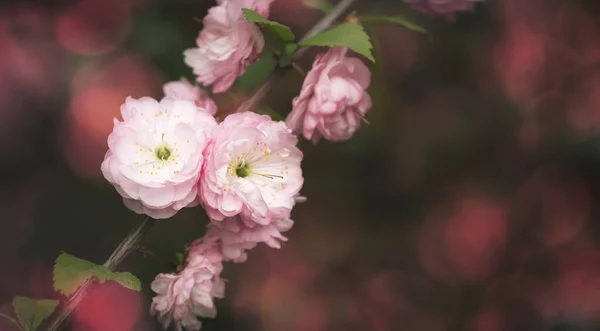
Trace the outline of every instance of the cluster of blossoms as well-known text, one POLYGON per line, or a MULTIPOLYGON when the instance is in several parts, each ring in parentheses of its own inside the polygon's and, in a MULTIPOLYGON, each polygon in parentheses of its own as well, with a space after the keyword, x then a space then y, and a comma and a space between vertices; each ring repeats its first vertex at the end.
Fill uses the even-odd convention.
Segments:
POLYGON ((223 297, 225 283, 219 278, 224 261, 243 262, 246 258, 246 251, 261 242, 278 249, 281 241, 288 240, 281 234, 292 227, 291 212, 296 202, 300 201, 299 192, 304 182, 301 168, 302 152, 296 147, 297 138, 284 123, 271 120, 269 116, 248 112, 231 114, 218 124, 208 109, 198 106, 212 103, 198 97, 197 88, 180 82, 165 84, 166 96, 160 102, 146 97, 138 99, 128 98, 121 108, 123 121, 115 120, 114 129, 108 140, 109 150, 101 167, 105 177, 120 193, 126 206, 134 211, 159 219, 171 217, 180 209, 200 204, 204 206, 211 220, 205 236, 195 242, 188 251, 186 266, 177 274, 160 274, 152 284, 152 289, 158 294, 154 299, 151 310, 166 327, 172 323, 179 329, 198 330, 201 324, 197 317, 214 317, 216 313, 212 299, 223 297))
POLYGON ((235 216, 219 222, 210 223, 205 236, 193 242, 188 249, 185 267, 177 274, 159 274, 150 287, 158 294, 153 300, 151 307, 151 314, 157 315, 166 329, 173 322, 176 329, 199 330, 202 324, 197 317, 214 318, 216 314, 213 298, 223 298, 226 284, 220 277, 224 262, 243 262, 247 259, 246 251, 254 247, 259 243, 264 243, 274 248, 280 248, 280 242, 288 240, 281 233, 290 229, 293 224, 293 220, 282 218, 268 225, 259 225, 245 221, 242 217, 235 216))
MULTIPOLYGON (((171 218, 182 208, 203 205, 210 219, 205 236, 190 244, 184 266, 177 274, 159 274, 150 287, 157 295, 152 302, 151 313, 157 316, 165 328, 174 325, 177 330, 199 330, 202 326, 199 317, 215 318, 216 311, 213 299, 224 297, 225 283, 220 277, 224 262, 244 262, 247 258, 247 251, 261 243, 277 249, 287 238, 282 234, 292 228, 291 211, 303 198, 298 196, 303 184, 301 164, 303 154, 296 146, 298 134, 316 144, 321 138, 331 141, 343 141, 352 137, 372 105, 366 90, 370 86, 371 73, 363 62, 349 55, 346 48, 334 47, 317 56, 305 79, 300 94, 292 101, 292 109, 285 122, 272 120, 269 116, 249 112, 233 113, 218 124, 216 120, 217 106, 206 91, 184 79, 167 83, 163 86, 164 98, 160 101, 148 97, 128 98, 121 107, 122 121, 114 119, 114 128, 108 139, 108 150, 101 168, 106 179, 114 186, 129 209, 156 219, 171 218)), ((184 51, 184 60, 193 70, 198 82, 205 86, 212 85, 213 94, 226 91, 263 52, 265 41, 258 27, 246 21, 242 14, 242 8, 247 8, 267 17, 272 0, 217 0, 217 5, 209 10, 196 43, 198 47, 184 51)), ((404 0, 417 7, 443 14, 470 8, 475 0, 404 0)))

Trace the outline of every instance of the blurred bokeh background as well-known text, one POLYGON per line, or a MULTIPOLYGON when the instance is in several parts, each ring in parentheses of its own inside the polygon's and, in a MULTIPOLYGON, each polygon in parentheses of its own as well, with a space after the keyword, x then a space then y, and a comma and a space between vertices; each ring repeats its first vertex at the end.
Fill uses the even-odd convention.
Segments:
MULTIPOLYGON (((583 0, 495 0, 476 5, 476 11, 458 15, 454 21, 416 13, 399 0, 361 0, 358 14, 379 15, 401 14, 428 28, 434 40, 397 27, 375 28, 378 62, 374 67, 370 92, 375 104, 358 134, 347 143, 303 143, 306 203, 297 206, 289 242, 280 250, 260 247, 252 251, 248 263, 226 266, 224 276, 229 280, 225 299, 217 301, 218 319, 205 321, 204 330, 318 331, 322 330, 431 331, 600 330, 600 164, 600 20, 600 2, 583 0)), ((126 234, 142 217, 127 210, 99 171, 114 117, 119 116, 119 106, 128 95, 161 97, 163 82, 193 75, 183 62, 182 51, 192 46, 202 24, 193 19, 203 17, 212 0, 75 0, 53 1, 2 0, 0 10, 0 313, 12 314, 11 301, 15 295, 43 298, 59 298, 52 290, 52 265, 60 250, 101 264, 126 234)), ((68 329, 78 331, 161 330, 147 312, 152 295, 148 285, 157 273, 170 271, 164 264, 136 252, 120 268, 140 276, 144 289, 138 294, 111 283, 95 287, 75 315, 68 329)), ((144 239, 145 247, 174 260, 185 244, 202 235, 208 219, 199 207, 157 224, 144 239)), ((276 0, 270 17, 292 27, 300 35, 323 15, 302 5, 300 0, 276 0)), ((303 81, 291 71, 264 104, 285 117, 303 81)), ((222 112, 231 111, 253 87, 251 78, 228 94, 215 97, 222 112)), ((309 70, 314 51, 299 64, 309 70)), ((12 330, 3 322, 0 330, 12 330)))

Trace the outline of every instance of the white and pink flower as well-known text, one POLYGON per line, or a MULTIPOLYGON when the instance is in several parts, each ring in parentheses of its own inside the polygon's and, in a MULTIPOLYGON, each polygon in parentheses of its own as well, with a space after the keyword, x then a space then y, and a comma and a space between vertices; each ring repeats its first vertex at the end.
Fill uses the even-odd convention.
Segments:
POLYGON ((218 6, 212 7, 203 20, 204 27, 196 41, 197 48, 188 49, 184 53, 185 63, 192 68, 198 82, 206 86, 212 85, 214 93, 220 93, 229 89, 237 77, 242 75, 249 65, 257 61, 264 48, 265 41, 260 29, 253 23, 247 22, 242 12, 242 8, 252 9, 267 18, 270 4, 274 0, 224 0, 218 2, 218 6))
POLYGON ((317 55, 312 68, 305 78, 300 94, 293 101, 293 108, 286 120, 286 124, 297 134, 302 134, 307 139, 316 143, 322 138, 331 141, 342 141, 351 138, 359 127, 362 120, 371 107, 371 100, 365 89, 370 85, 371 73, 364 63, 355 57, 346 57, 347 49, 337 47, 329 49, 326 53, 317 55))
POLYGON ((101 166, 102 173, 123 198, 124 204, 135 212, 159 219, 169 218, 177 213, 180 209, 197 204, 197 184, 204 158, 202 153, 210 138, 210 132, 216 125, 214 118, 208 113, 198 110, 195 104, 187 100, 176 100, 165 98, 159 102, 149 97, 137 99, 129 97, 121 107, 122 121, 115 119, 113 132, 108 136, 108 145, 109 149, 101 166))
POLYGON ((214 116, 217 111, 217 105, 209 96, 207 92, 202 89, 198 86, 192 85, 186 78, 182 78, 178 81, 172 81, 163 85, 163 90, 165 97, 176 99, 188 100, 194 102, 199 109, 208 113, 214 116))
POLYGON ((295 198, 304 183, 300 164, 303 156, 301 151, 296 147, 297 137, 293 135, 283 122, 274 122, 269 116, 248 112, 244 112, 230 115, 214 129, 212 137, 204 153, 206 160, 200 180, 199 197, 209 216, 213 220, 221 221, 228 217, 239 216, 246 220, 265 225, 288 216, 295 203, 295 198))

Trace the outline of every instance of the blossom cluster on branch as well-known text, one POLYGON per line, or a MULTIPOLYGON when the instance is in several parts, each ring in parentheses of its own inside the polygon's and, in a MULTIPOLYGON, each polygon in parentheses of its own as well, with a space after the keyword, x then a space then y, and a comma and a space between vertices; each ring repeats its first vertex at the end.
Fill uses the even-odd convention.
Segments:
MULTIPOLYGON (((108 151, 101 166, 104 175, 122 197, 125 206, 137 213, 157 219, 170 218, 183 208, 201 205, 210 219, 205 235, 189 246, 183 268, 176 273, 159 274, 150 286, 156 294, 150 309, 166 329, 172 325, 178 330, 199 330, 202 324, 198 317, 214 318, 216 314, 214 299, 224 297, 225 283, 220 277, 224 262, 244 262, 247 258, 247 251, 262 243, 277 249, 288 239, 282 234, 292 228, 291 212, 296 203, 305 201, 299 194, 304 182, 301 165, 303 155, 297 145, 299 135, 316 144, 319 140, 342 141, 352 138, 372 106, 368 91, 372 73, 364 62, 348 54, 350 50, 371 52, 360 43, 345 47, 328 41, 330 49, 317 55, 297 97, 293 99, 291 110, 285 121, 274 121, 268 116, 247 111, 230 114, 219 123, 215 118, 217 105, 206 91, 184 79, 163 85, 164 97, 159 101, 149 97, 127 98, 121 108, 122 120, 115 119, 113 132, 108 137, 108 151)), ((209 9, 194 48, 184 51, 184 62, 193 69, 197 81, 205 87, 212 86, 212 93, 225 92, 263 53, 266 44, 260 26, 244 16, 246 9, 254 12, 261 20, 279 29, 287 27, 266 20, 272 0, 217 0, 217 5, 209 9)), ((451 7, 457 10, 468 9, 474 0, 404 0, 418 7, 444 13, 451 7)), ((355 25, 350 29, 360 34, 370 43, 362 28, 355 25)), ((312 40, 320 47, 324 40, 312 40)))

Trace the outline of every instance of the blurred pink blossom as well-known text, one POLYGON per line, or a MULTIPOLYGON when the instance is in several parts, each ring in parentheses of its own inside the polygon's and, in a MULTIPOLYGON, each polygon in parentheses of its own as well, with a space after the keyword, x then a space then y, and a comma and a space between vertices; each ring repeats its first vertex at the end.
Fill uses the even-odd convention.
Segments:
POLYGON ((417 10, 425 13, 453 17, 456 12, 465 11, 469 11, 473 10, 475 3, 482 0, 402 0, 417 10))
POLYGON ((199 197, 210 218, 217 221, 221 221, 228 217, 239 215, 246 220, 265 225, 269 224, 279 219, 289 217, 290 212, 295 203, 295 198, 303 184, 302 170, 300 166, 303 154, 296 146, 297 139, 282 122, 274 122, 269 116, 248 112, 231 114, 214 130, 209 144, 204 153, 206 159, 200 182, 199 197))
POLYGON ((366 65, 356 58, 346 57, 347 49, 343 48, 331 48, 328 52, 317 56, 310 71, 304 81, 300 95, 293 100, 293 109, 286 119, 286 123, 297 135, 301 132, 306 139, 311 140, 315 143, 322 137, 331 141, 340 141, 349 139, 359 127, 361 120, 371 107, 371 98, 365 91, 370 83, 371 74, 366 65))
POLYGON ((138 99, 128 98, 121 108, 123 123, 115 118, 113 131, 108 138, 109 149, 101 168, 106 179, 115 186, 127 207, 140 214, 144 213, 153 218, 169 218, 182 208, 196 204, 197 182, 203 162, 202 152, 209 139, 209 132, 217 124, 212 116, 197 109, 193 103, 187 100, 174 100, 166 98, 159 102, 151 98, 146 97, 138 99))
POLYGON ((215 249, 211 249, 211 245, 207 246, 200 244, 204 250, 190 249, 185 268, 179 274, 159 274, 151 285, 152 290, 157 293, 151 304, 151 314, 156 315, 166 330, 171 324, 175 325, 176 330, 181 331, 182 327, 187 330, 200 330, 202 324, 198 317, 215 318, 217 313, 213 300, 214 297, 220 298, 224 297, 225 283, 219 276, 222 269, 222 259, 215 249), (211 254, 207 254, 207 248, 211 254))
POLYGON ((271 0, 219 0, 219 5, 211 8, 203 21, 204 27, 196 41, 198 47, 186 50, 184 54, 185 63, 192 68, 194 73, 197 77, 197 81, 205 86, 212 85, 214 93, 220 93, 229 89, 237 77, 242 75, 248 66, 258 59, 264 47, 264 39, 258 27, 252 23, 248 23, 242 13, 241 9, 246 8, 254 10, 260 13, 264 16, 268 16, 268 11, 271 0))
POLYGON ((172 81, 165 84, 164 83, 163 90, 165 97, 176 99, 182 99, 192 101, 201 109, 214 116, 217 111, 217 104, 209 97, 208 93, 199 87, 191 84, 186 78, 182 78, 178 81, 172 81))

